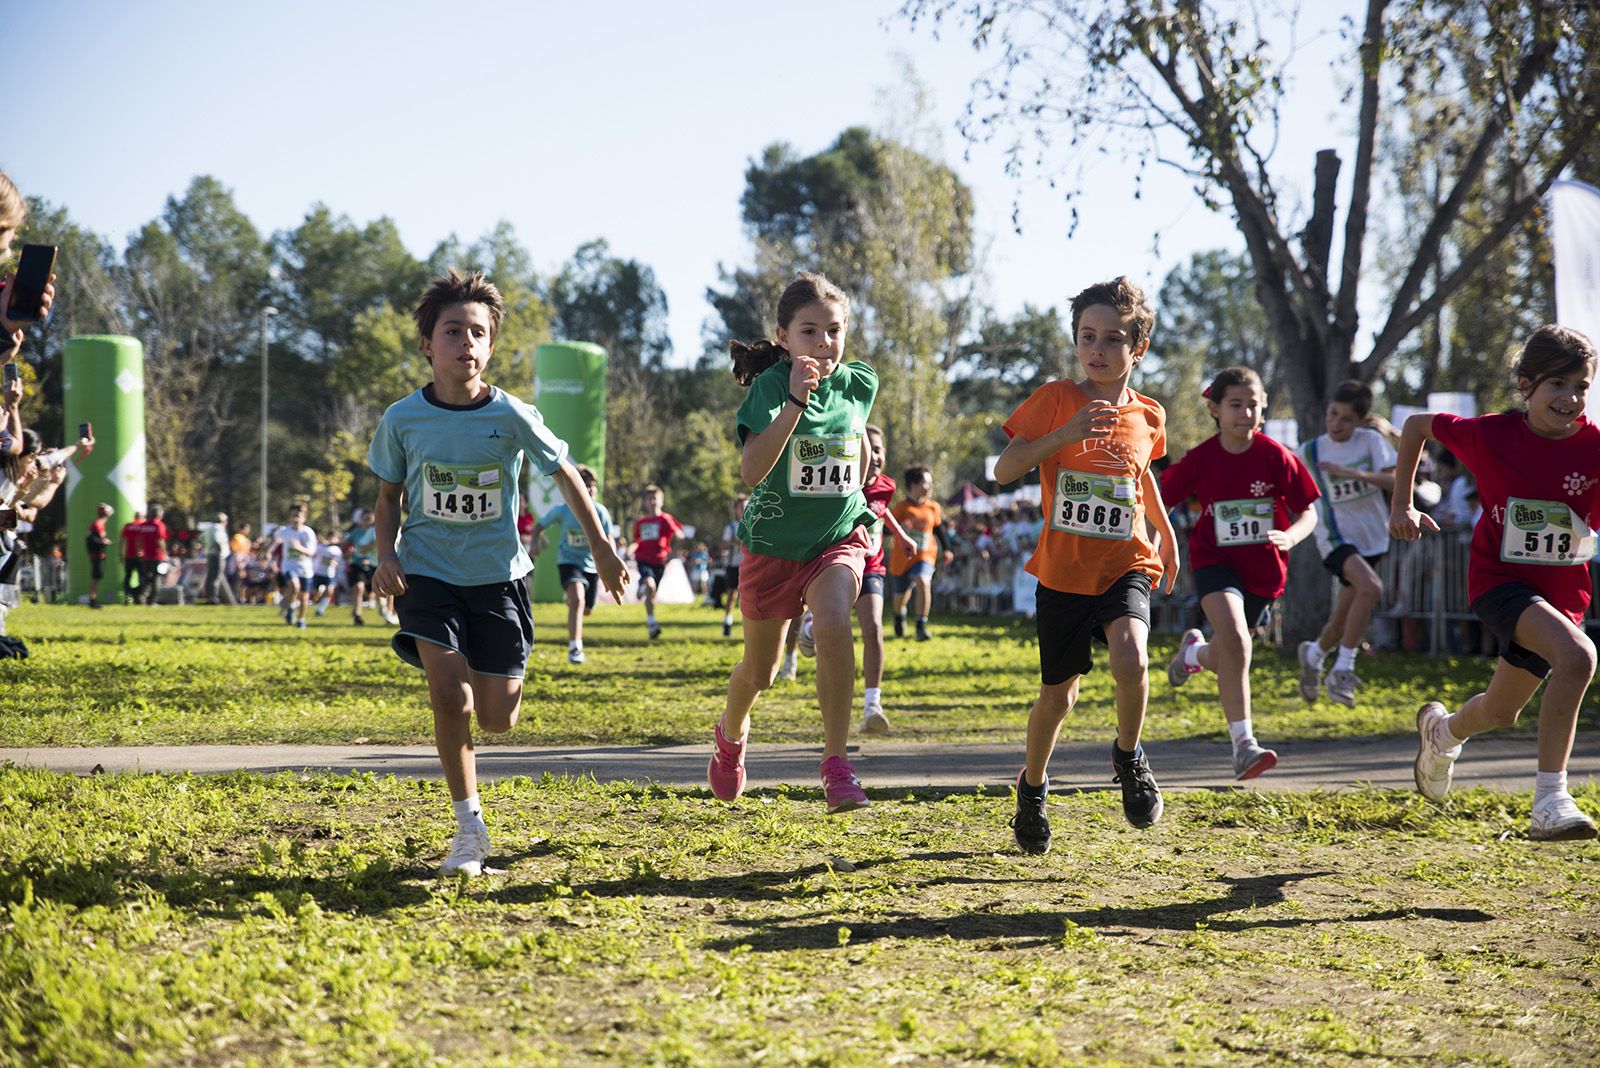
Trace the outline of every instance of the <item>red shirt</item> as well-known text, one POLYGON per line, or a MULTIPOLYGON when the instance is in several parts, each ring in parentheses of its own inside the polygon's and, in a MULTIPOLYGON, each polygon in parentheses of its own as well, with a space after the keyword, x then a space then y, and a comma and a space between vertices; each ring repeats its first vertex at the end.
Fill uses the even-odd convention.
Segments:
POLYGON ((1499 585, 1514 582, 1528 585, 1580 626, 1590 601, 1589 554, 1578 544, 1584 532, 1566 524, 1573 518, 1592 529, 1600 520, 1600 429, 1580 416, 1577 432, 1559 441, 1541 437, 1529 429, 1524 413, 1519 412, 1464 418, 1443 413, 1432 417, 1432 435, 1453 452, 1475 476, 1482 513, 1473 531, 1469 552, 1468 595, 1473 602, 1499 585), (1558 562, 1563 549, 1576 558, 1567 563, 1558 562))
POLYGON ((167 560, 166 543, 168 532, 164 522, 158 519, 148 519, 139 525, 139 544, 138 559, 162 561, 167 560))
POLYGON ((91 558, 97 560, 104 560, 106 556, 106 547, 109 543, 107 537, 106 524, 104 519, 97 518, 91 522, 87 541, 91 558))
POLYGON ((124 560, 137 560, 142 559, 143 530, 146 525, 143 521, 126 523, 121 529, 120 535, 124 560))
POLYGON ((1161 483, 1163 501, 1170 509, 1194 495, 1202 505, 1201 515, 1190 533, 1190 567, 1194 570, 1213 565, 1228 566, 1238 574, 1247 592, 1276 600, 1285 588, 1288 554, 1265 540, 1267 530, 1289 528, 1294 519, 1321 496, 1313 476, 1296 454, 1259 432, 1243 454, 1232 454, 1223 448, 1219 434, 1207 439, 1166 470, 1161 483))
POLYGON ((898 485, 893 479, 881 472, 862 489, 868 506, 878 521, 875 551, 868 559, 865 566, 865 573, 886 574, 884 543, 890 536, 883 519, 898 485))
POLYGON ((670 557, 674 537, 682 533, 683 527, 671 514, 663 513, 653 516, 641 516, 636 520, 634 528, 634 553, 636 561, 654 566, 663 566, 670 557))

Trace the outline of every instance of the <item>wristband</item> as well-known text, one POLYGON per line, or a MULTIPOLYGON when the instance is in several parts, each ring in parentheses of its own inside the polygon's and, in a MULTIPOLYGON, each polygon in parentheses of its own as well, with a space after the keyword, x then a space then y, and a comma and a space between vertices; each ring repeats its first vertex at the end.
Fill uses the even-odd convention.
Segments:
POLYGON ((787 395, 788 401, 792 402, 803 411, 807 409, 807 401, 797 398, 791 391, 787 395))

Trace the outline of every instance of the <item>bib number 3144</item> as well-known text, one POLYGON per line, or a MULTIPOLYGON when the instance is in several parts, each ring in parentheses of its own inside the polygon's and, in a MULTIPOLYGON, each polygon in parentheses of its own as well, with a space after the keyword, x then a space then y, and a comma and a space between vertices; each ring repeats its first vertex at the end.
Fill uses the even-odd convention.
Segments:
POLYGON ((424 476, 426 482, 422 510, 427 517, 446 522, 470 524, 498 519, 502 514, 502 488, 500 467, 450 467, 429 462, 425 464, 424 476))
POLYGON ((855 436, 829 437, 796 436, 791 445, 789 471, 789 491, 792 496, 846 496, 857 489, 860 455, 860 439, 855 436))

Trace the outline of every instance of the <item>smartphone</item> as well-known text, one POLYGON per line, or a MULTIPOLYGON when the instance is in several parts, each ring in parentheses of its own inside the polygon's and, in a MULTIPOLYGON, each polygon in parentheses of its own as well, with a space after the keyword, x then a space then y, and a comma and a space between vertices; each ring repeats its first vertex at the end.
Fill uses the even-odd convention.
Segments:
POLYGON ((79 440, 86 440, 92 438, 92 425, 88 422, 79 423, 79 440))
POLYGON ((21 376, 19 366, 14 362, 10 362, 5 365, 4 372, 4 382, 8 385, 19 380, 21 376))
POLYGON ((24 244, 16 274, 10 285, 12 291, 6 318, 14 322, 36 322, 40 317, 44 292, 54 271, 58 247, 53 245, 24 244))

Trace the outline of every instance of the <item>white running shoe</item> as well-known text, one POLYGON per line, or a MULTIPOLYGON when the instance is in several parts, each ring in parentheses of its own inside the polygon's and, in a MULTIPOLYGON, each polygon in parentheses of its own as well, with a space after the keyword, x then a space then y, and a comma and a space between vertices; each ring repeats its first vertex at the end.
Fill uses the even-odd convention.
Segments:
POLYGON ((876 704, 865 705, 860 730, 861 734, 878 736, 887 735, 890 731, 890 724, 880 705, 876 704))
POLYGON ((777 676, 778 681, 797 681, 797 661, 793 653, 787 653, 784 658, 777 676))
POLYGON ((799 625, 797 644, 800 654, 809 657, 814 657, 816 652, 813 630, 813 621, 811 612, 806 610, 799 625))
POLYGON ((483 864, 489 853, 491 846, 486 827, 481 822, 473 826, 460 826, 453 839, 450 854, 440 866, 440 875, 463 874, 476 877, 482 874, 483 864))
POLYGON ((1419 737, 1419 752, 1414 765, 1414 781, 1419 791, 1430 800, 1439 801, 1445 797, 1451 786, 1454 763, 1461 753, 1460 744, 1448 750, 1439 750, 1434 741, 1438 726, 1449 714, 1443 705, 1437 702, 1428 702, 1419 709, 1416 719, 1419 737))
POLYGON ((315 609, 315 613, 318 617, 322 617, 326 615, 327 603, 325 602, 319 602, 315 609))
POLYGON ((569 647, 568 658, 568 662, 574 664, 583 664, 585 661, 585 655, 582 647, 569 647))
POLYGON ((1530 839, 1545 841, 1562 841, 1595 839, 1598 834, 1596 824, 1579 808, 1571 795, 1563 791, 1550 796, 1534 806, 1529 834, 1530 839))
POLYGON ((1313 652, 1318 647, 1315 641, 1302 641, 1298 648, 1298 655, 1300 672, 1298 685, 1300 697, 1308 703, 1314 703, 1317 699, 1321 684, 1321 661, 1312 659, 1313 652))

